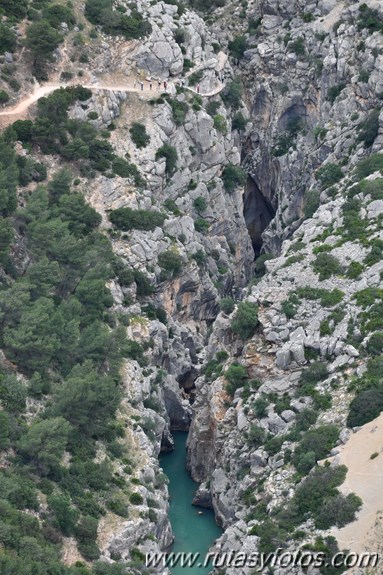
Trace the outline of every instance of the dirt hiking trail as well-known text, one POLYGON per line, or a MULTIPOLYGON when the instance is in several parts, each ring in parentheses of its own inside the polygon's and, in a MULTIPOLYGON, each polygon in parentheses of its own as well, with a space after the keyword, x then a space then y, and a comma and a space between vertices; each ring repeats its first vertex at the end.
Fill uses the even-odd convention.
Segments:
MULTIPOLYGON (((27 117, 28 109, 41 98, 53 92, 58 89, 72 86, 79 85, 92 91, 103 91, 135 93, 146 99, 151 99, 156 94, 167 92, 175 95, 177 86, 181 86, 187 90, 203 97, 211 97, 217 95, 223 90, 225 83, 217 78, 217 83, 213 90, 206 92, 187 86, 182 86, 181 80, 176 79, 166 82, 155 80, 151 81, 147 79, 143 80, 135 77, 130 77, 127 81, 119 85, 109 82, 98 81, 90 84, 78 82, 63 82, 55 81, 46 83, 41 85, 36 80, 32 91, 15 105, 0 111, 0 127, 4 127, 17 119, 24 119, 27 117)), ((227 60, 227 56, 219 54, 218 70, 222 72, 227 60)))

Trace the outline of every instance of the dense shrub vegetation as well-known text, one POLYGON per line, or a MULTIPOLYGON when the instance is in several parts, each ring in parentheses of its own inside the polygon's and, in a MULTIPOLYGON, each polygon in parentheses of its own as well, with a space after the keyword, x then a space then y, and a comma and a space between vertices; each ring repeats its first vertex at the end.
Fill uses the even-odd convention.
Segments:
POLYGON ((334 103, 336 99, 340 94, 345 87, 346 86, 344 83, 340 83, 329 87, 327 94, 327 99, 332 103, 334 103))
POLYGON ((228 45, 230 54, 232 56, 236 59, 239 60, 243 57, 244 52, 246 51, 248 47, 248 43, 246 37, 242 35, 240 35, 235 37, 232 41, 230 41, 228 45))
POLYGON ((114 210, 109 213, 109 220, 119 229, 126 231, 133 229, 137 229, 149 231, 162 226, 166 217, 158 211, 136 210, 126 207, 128 208, 121 208, 114 210))
POLYGON ((206 112, 212 117, 214 117, 217 113, 220 107, 221 107, 221 103, 219 101, 215 100, 210 100, 206 106, 206 112))
POLYGON ((339 261, 333 255, 323 252, 318 254, 312 265, 314 271, 319 274, 319 280, 322 281, 329 278, 333 275, 338 275, 342 273, 342 267, 339 261))
POLYGON ((229 163, 224 168, 222 174, 222 178, 226 192, 232 192, 238 187, 245 184, 246 179, 246 175, 242 168, 233 164, 229 163))
POLYGON ((256 329, 258 325, 258 307, 254 304, 250 302, 240 302, 238 305, 237 311, 232 321, 231 326, 233 333, 237 335, 243 339, 247 339, 251 337, 255 334, 256 329))
POLYGON ((64 160, 76 162, 84 176, 91 177, 95 171, 108 172, 110 176, 116 174, 129 179, 137 186, 142 185, 143 179, 135 165, 116 155, 111 144, 98 136, 97 130, 92 124, 78 120, 69 119, 68 113, 69 109, 77 100, 81 102, 87 101, 91 96, 91 91, 80 86, 61 88, 48 96, 38 101, 38 116, 34 122, 28 120, 16 122, 5 131, 5 137, 8 142, 20 140, 25 144, 38 145, 43 154, 59 154, 64 160))
POLYGON ((241 100, 243 93, 243 87, 241 82, 239 78, 235 78, 235 79, 228 83, 225 87, 221 94, 222 99, 225 105, 229 107, 233 108, 233 110, 237 110, 241 105, 241 100))
POLYGON ((161 279, 167 279, 176 275, 181 271, 182 267, 182 258, 178 252, 175 248, 164 251, 160 255, 159 253, 158 262, 162 270, 161 279))
POLYGON ((185 121, 186 115, 189 109, 188 103, 184 101, 180 101, 175 99, 167 98, 168 103, 171 107, 174 121, 177 126, 183 125, 184 121, 185 121))
POLYGON ((190 5, 194 8, 198 10, 204 11, 209 10, 213 10, 217 7, 221 7, 226 5, 226 0, 213 0, 207 4, 204 0, 190 0, 190 5))
POLYGON ((308 367, 302 371, 299 383, 300 388, 299 389, 301 394, 305 394, 310 395, 315 385, 328 377, 328 370, 326 364, 322 362, 318 361, 313 363, 308 367))
POLYGON ((176 165, 178 156, 176 149, 172 146, 168 144, 164 144, 163 146, 158 149, 156 153, 155 158, 157 160, 161 158, 165 158, 166 162, 166 172, 169 177, 173 175, 176 169, 176 165))
POLYGON ((304 200, 303 211, 305 218, 309 218, 313 216, 315 212, 318 208, 320 204, 320 193, 316 190, 310 190, 305 196, 304 200))
POLYGON ((363 141, 366 147, 370 147, 373 143, 378 134, 379 130, 379 121, 380 109, 376 109, 369 113, 367 117, 359 127, 359 135, 358 137, 360 141, 363 141))
POLYGON ((376 388, 375 387, 371 387, 363 391, 351 402, 348 420, 348 426, 353 427, 363 425, 379 416, 383 408, 383 385, 376 388))
POLYGON ((129 12, 129 15, 123 12, 117 10, 113 10, 113 4, 112 0, 87 0, 85 4, 85 15, 91 23, 101 25, 105 33, 113 35, 121 35, 128 39, 137 39, 149 35, 152 29, 149 19, 143 17, 134 6, 129 12))
MULTIPOLYGON (((296 527, 309 518, 313 519, 316 527, 320 529, 327 529, 334 525, 341 527, 353 520, 362 503, 360 499, 355 494, 341 495, 337 487, 344 482, 347 470, 346 466, 330 467, 317 467, 299 484, 291 501, 287 506, 278 508, 273 511, 272 515, 260 524, 253 527, 249 533, 260 537, 259 550, 263 552, 273 552, 279 547, 283 548, 287 546, 287 542, 296 527)), ((337 550, 336 545, 333 551, 337 550)))
POLYGON ((16 49, 17 37, 14 31, 8 25, 4 23, 0 23, 0 55, 7 51, 12 52, 16 49))
POLYGON ((62 22, 66 23, 71 29, 75 23, 75 20, 72 9, 70 5, 50 4, 46 4, 43 8, 42 13, 42 17, 53 27, 59 29, 62 22))
POLYGON ((377 154, 372 154, 358 163, 356 167, 356 176, 358 180, 365 178, 376 171, 383 171, 383 154, 377 154))
POLYGON ((305 54, 306 50, 305 42, 303 37, 299 37, 294 40, 288 43, 288 50, 292 51, 293 52, 298 56, 302 56, 305 54))
POLYGON ((209 222, 203 218, 202 217, 198 217, 194 222, 194 227, 196 231, 201 233, 204 234, 206 233, 209 228, 209 222))
POLYGON ((241 112, 237 112, 234 116, 233 118, 232 125, 232 129, 234 130, 243 131, 248 123, 248 121, 243 115, 241 112))
POLYGON ((299 133, 303 127, 303 123, 300 117, 291 117, 287 122, 284 133, 280 134, 278 138, 275 146, 272 150, 273 155, 277 157, 283 156, 285 154, 289 151, 290 147, 295 147, 295 142, 297 137, 299 133))
POLYGON ((197 70, 190 75, 188 79, 189 83, 190 86, 194 86, 198 84, 203 78, 203 71, 201 70, 197 70))
POLYGON ((226 314, 230 314, 234 309, 235 305, 234 299, 228 297, 226 298, 221 299, 219 303, 221 311, 226 314))
POLYGON ((306 475, 315 464, 326 456, 335 445, 339 435, 339 431, 336 425, 324 425, 310 430, 305 433, 295 450, 293 461, 298 471, 303 474, 306 475))
POLYGON ((144 148, 149 144, 150 140, 150 136, 147 134, 145 126, 142 123, 134 122, 129 130, 133 141, 138 148, 144 148))
POLYGON ((383 32, 383 20, 377 9, 371 8, 365 3, 364 3, 359 6, 359 15, 357 21, 357 25, 359 29, 367 28, 370 33, 378 31, 383 32))
POLYGON ((227 133, 227 123, 225 118, 221 115, 218 114, 213 117, 214 124, 214 128, 219 132, 224 135, 228 134, 227 133))
MULTIPOLYGON (((59 558, 62 536, 72 536, 85 560, 96 561, 100 554, 96 541, 99 518, 110 508, 125 517, 129 516, 129 506, 140 504, 138 493, 129 493, 129 473, 114 473, 113 458, 126 456, 125 447, 117 442, 125 431, 115 419, 121 396, 120 368, 124 357, 132 357, 145 366, 144 350, 137 342, 126 340, 126 330, 112 310, 113 298, 106 284, 115 277, 123 286, 136 282, 138 296, 152 294, 153 288, 144 272, 130 269, 114 255, 109 240, 97 230, 102 218, 71 185, 71 172, 63 167, 47 180, 47 170, 43 162, 34 161, 32 154, 17 156, 13 144, 18 139, 28 148, 39 148, 41 154, 58 154, 64 160, 76 163, 76 169, 110 170, 133 178, 131 164, 116 156, 110 144, 99 138, 96 129, 88 123, 68 119, 68 109, 76 100, 87 101, 91 92, 80 87, 58 91, 38 102, 36 120, 16 121, 0 139, 0 259, 3 270, 0 298, 1 346, 7 360, 0 368, 0 449, 12 449, 13 458, 0 471, 1 512, 0 541, 1 547, 0 572, 21 575, 36 573, 43 575, 126 575, 127 569, 121 565, 94 564, 93 568, 82 566, 65 567, 59 558), (33 181, 39 184, 27 194, 22 194, 22 206, 18 208, 16 189, 33 181), (46 508, 40 522, 30 512, 40 511, 41 493, 46 496, 46 508), (22 259, 11 249, 16 232, 23 247, 22 259), (100 444, 106 453, 102 462, 94 462, 100 444), (38 407, 34 413, 26 411, 31 397, 38 407), (14 375, 15 369, 26 377, 22 380, 14 375)), ((145 224, 145 214, 132 212, 120 215, 122 223, 130 230, 138 220, 140 226, 152 226, 151 211, 145 224)), ((160 226, 165 217, 154 211, 160 226)), ((3 460, 8 462, 8 453, 2 453, 3 460)))
POLYGON ((245 367, 241 365, 233 363, 227 370, 224 375, 227 381, 226 387, 225 388, 227 392, 230 396, 233 396, 235 392, 238 388, 242 387, 247 379, 247 372, 245 367))
POLYGON ((343 176, 342 170, 339 165, 330 163, 325 165, 318 169, 316 173, 316 177, 319 181, 322 187, 322 188, 326 188, 338 182, 343 176))
POLYGON ((193 206, 197 211, 198 213, 202 213, 207 209, 208 205, 207 201, 203 196, 199 196, 193 200, 193 206))
POLYGON ((264 253, 257 257, 255 261, 255 273, 256 277, 261 277, 266 273, 267 269, 265 263, 275 257, 272 253, 264 253))
POLYGON ((336 288, 331 291, 324 289, 318 288, 314 288, 307 286, 303 286, 305 287, 298 288, 295 293, 298 298, 306 299, 311 300, 319 300, 321 305, 324 307, 331 307, 341 302, 343 298, 344 294, 342 291, 336 288))
POLYGON ((348 427, 353 427, 363 425, 379 416, 383 408, 383 355, 372 358, 367 362, 367 370, 363 376, 354 382, 353 386, 357 388, 357 394, 355 398, 351 403, 347 423, 348 427))
POLYGON ((296 512, 303 515, 308 514, 312 515, 318 528, 325 529, 335 524, 339 527, 343 526, 348 522, 354 518, 356 512, 362 503, 359 498, 352 494, 346 497, 339 494, 339 492, 336 488, 344 482, 347 470, 345 466, 333 467, 316 467, 314 471, 306 478, 298 488, 292 502, 296 507, 296 512), (349 508, 352 507, 351 517, 346 517, 341 514, 325 517, 323 505, 326 504, 326 510, 337 503, 337 509, 341 500, 345 506, 345 515, 349 515, 349 508))
POLYGON ((45 70, 45 63, 52 60, 52 56, 54 51, 63 40, 63 36, 46 20, 41 20, 34 22, 27 28, 26 39, 26 45, 30 50, 34 60, 34 72, 38 79, 46 79, 45 70))

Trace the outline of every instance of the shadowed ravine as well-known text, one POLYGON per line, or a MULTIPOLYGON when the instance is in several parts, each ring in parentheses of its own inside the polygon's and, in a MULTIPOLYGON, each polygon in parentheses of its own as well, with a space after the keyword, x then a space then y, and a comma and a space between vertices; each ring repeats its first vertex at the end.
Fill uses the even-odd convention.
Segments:
MULTIPOLYGON (((162 454, 160 458, 161 465, 169 480, 170 507, 169 516, 175 537, 175 541, 171 551, 175 553, 200 553, 202 563, 210 547, 223 531, 216 524, 213 511, 208 509, 199 509, 191 504, 197 485, 191 478, 185 467, 186 458, 185 454, 187 436, 187 432, 174 432, 175 448, 174 452, 162 454)), ((170 569, 173 575, 207 575, 212 568, 195 566, 188 568, 179 565, 170 569)))

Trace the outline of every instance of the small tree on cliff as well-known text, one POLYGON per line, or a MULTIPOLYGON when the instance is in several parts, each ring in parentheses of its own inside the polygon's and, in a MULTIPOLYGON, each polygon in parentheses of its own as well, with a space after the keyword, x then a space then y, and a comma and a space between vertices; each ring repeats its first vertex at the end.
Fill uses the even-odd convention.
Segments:
POLYGON ((247 339, 253 336, 255 332, 256 328, 258 324, 258 307, 254 304, 250 302, 241 302, 238 306, 237 312, 233 320, 231 325, 233 333, 237 335, 243 339, 247 339))
POLYGON ((44 69, 46 62, 51 61, 53 52, 63 40, 63 36, 49 24, 49 22, 45 20, 33 22, 28 28, 26 36, 26 46, 30 49, 33 59, 34 74, 39 78, 44 78, 44 69))

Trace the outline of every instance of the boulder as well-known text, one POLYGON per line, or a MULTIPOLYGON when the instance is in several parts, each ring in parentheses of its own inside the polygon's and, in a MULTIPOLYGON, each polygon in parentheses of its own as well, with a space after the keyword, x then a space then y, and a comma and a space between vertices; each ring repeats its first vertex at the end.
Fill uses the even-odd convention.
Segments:
POLYGON ((206 483, 202 483, 198 488, 192 502, 193 505, 205 508, 212 508, 212 500, 210 491, 207 486, 206 483))
POLYGON ((276 363, 277 367, 281 369, 285 369, 289 366, 290 362, 290 350, 285 348, 286 349, 281 348, 283 349, 278 350, 276 354, 276 363))
POLYGON ((285 410, 281 412, 281 418, 287 423, 289 423, 295 420, 296 418, 296 414, 294 411, 290 410, 285 410))
POLYGON ((274 434, 278 434, 286 428, 287 424, 279 415, 275 414, 272 414, 266 418, 264 420, 267 425, 270 432, 274 434))

